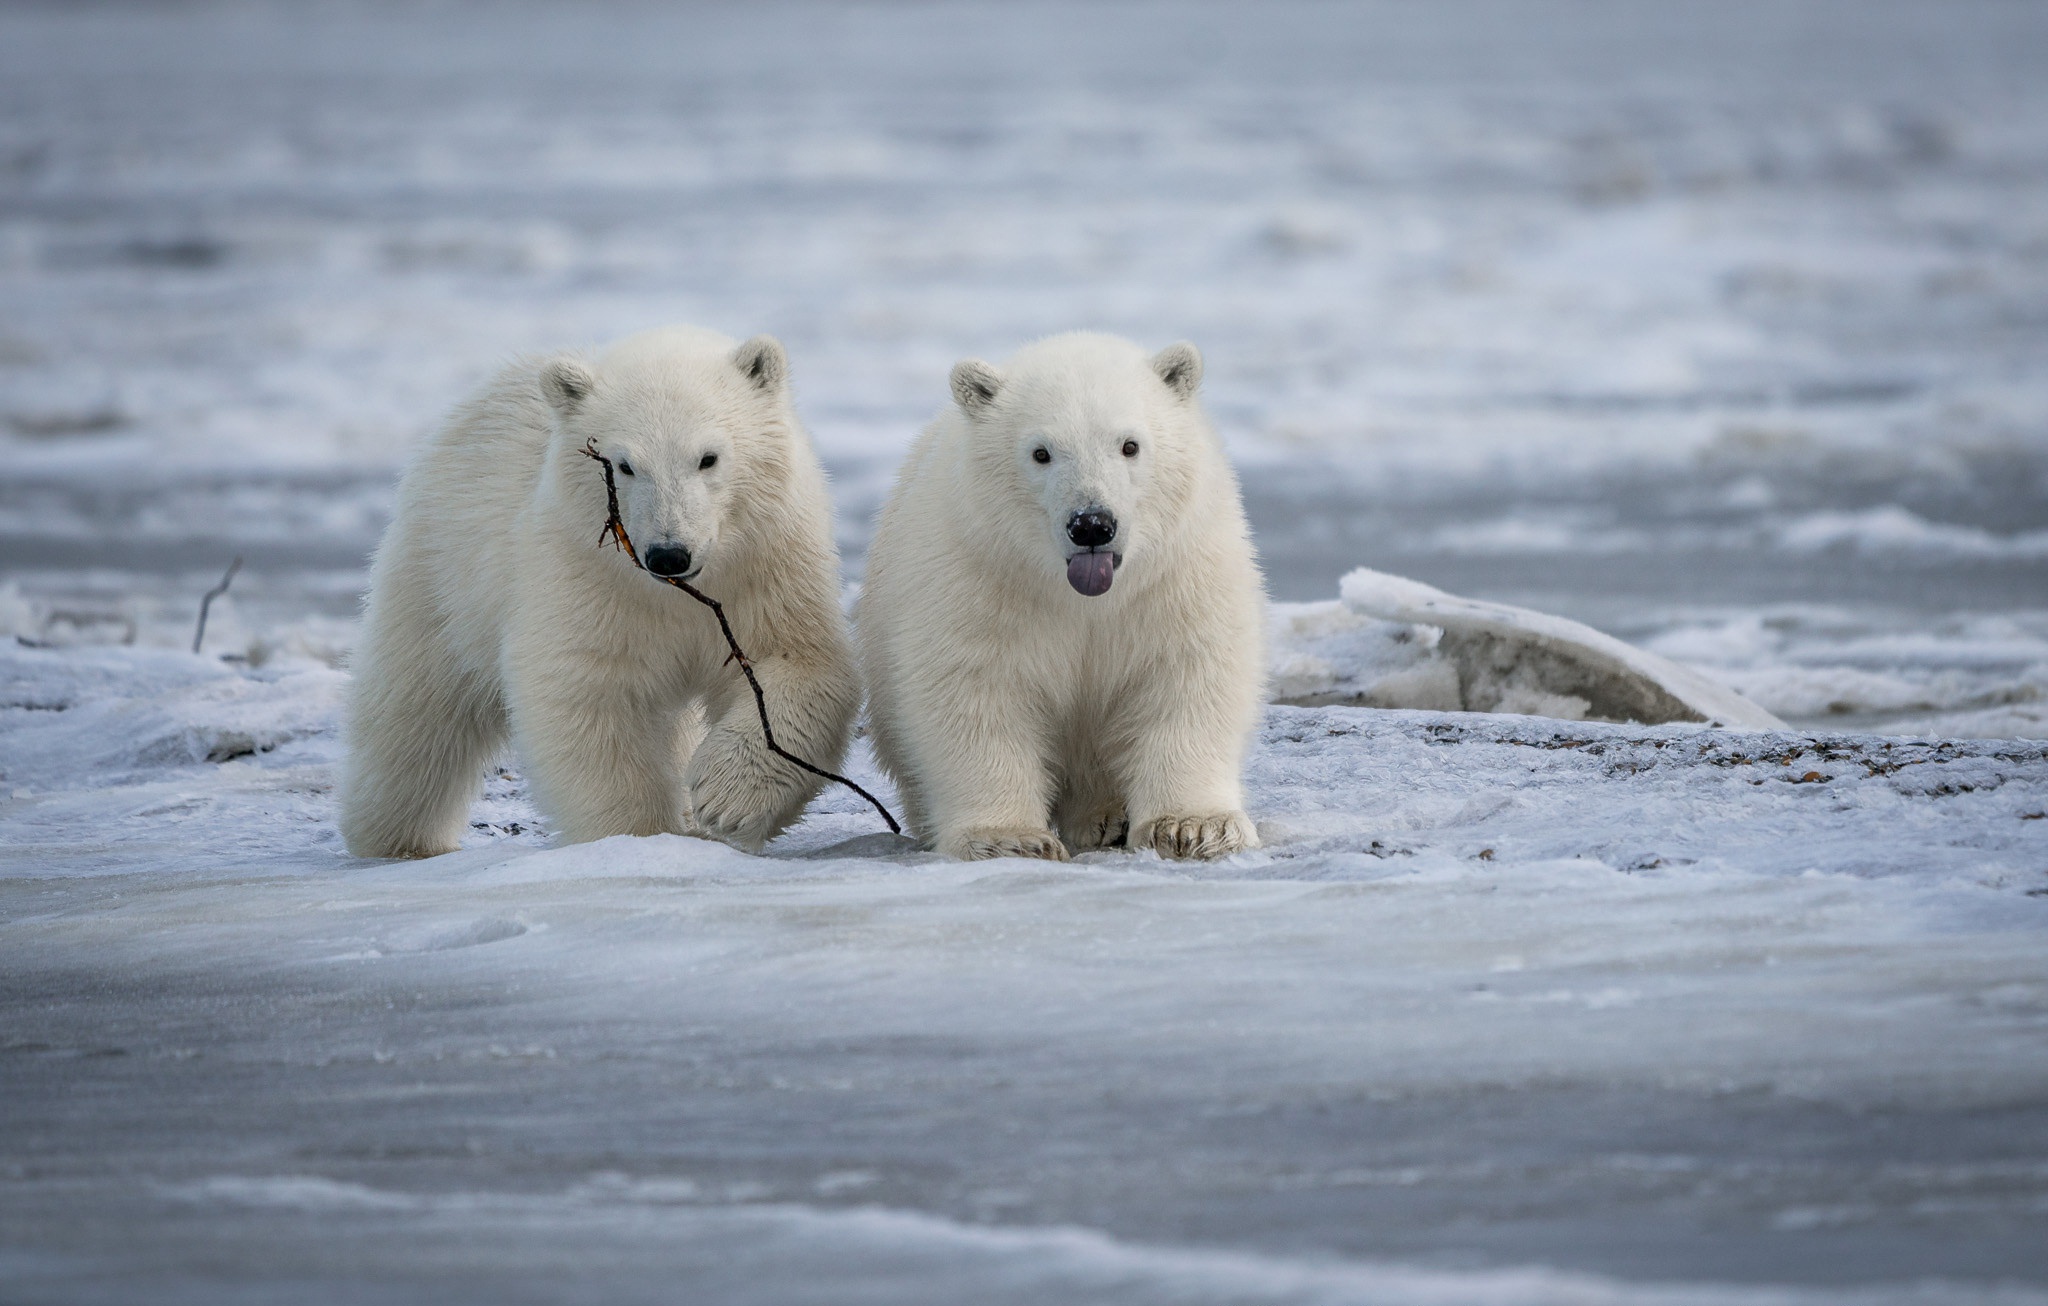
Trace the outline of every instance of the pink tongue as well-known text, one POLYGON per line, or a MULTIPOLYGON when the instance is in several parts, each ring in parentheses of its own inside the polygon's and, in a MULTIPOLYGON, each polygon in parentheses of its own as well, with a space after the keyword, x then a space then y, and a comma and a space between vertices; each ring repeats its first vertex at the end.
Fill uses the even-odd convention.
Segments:
POLYGON ((1107 592, 1111 587, 1114 577, 1115 561, 1114 554, 1109 552, 1091 552, 1073 555, 1069 560, 1067 575, 1070 585, 1079 593, 1086 596, 1097 596, 1107 592))

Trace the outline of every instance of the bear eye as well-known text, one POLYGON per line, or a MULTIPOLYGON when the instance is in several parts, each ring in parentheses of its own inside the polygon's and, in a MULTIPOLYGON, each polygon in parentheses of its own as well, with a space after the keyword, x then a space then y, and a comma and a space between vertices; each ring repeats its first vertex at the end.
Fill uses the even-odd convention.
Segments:
POLYGON ((1129 458, 1137 456, 1139 449, 1139 443, 1133 439, 1128 439, 1123 443, 1121 451, 1124 457, 1129 458))
POLYGON ((707 470, 715 466, 718 460, 717 454, 713 453, 706 453, 701 459, 699 465, 699 470, 707 470))
POLYGON ((626 476, 634 476, 634 470, 629 462, 622 458, 617 461, 617 468, 620 473, 626 476))
POLYGON ((1041 446, 1034 449, 1032 456, 1035 462, 1042 464, 1049 464, 1051 460, 1051 454, 1045 447, 1041 446))

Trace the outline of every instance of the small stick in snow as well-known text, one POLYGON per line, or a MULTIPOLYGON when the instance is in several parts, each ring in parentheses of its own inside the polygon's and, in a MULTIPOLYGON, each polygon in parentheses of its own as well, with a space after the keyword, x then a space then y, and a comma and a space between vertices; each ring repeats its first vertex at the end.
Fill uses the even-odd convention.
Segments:
MULTIPOLYGON (((850 779, 817 766, 783 749, 775 740, 766 707, 765 696, 751 662, 738 643, 720 602, 710 597, 679 577, 655 576, 713 610, 730 651, 727 662, 737 662, 752 691, 767 748, 776 755, 806 771, 846 787, 870 803, 879 812, 892 833, 901 834, 900 824, 879 799, 850 779)), ((627 555, 638 569, 646 570, 623 524, 618 502, 612 462, 596 449, 593 438, 580 452, 602 465, 607 495, 607 520, 600 536, 600 545, 607 539, 627 555)))
POLYGON ((237 556, 232 560, 218 584, 204 595, 198 615, 191 653, 197 655, 201 649, 211 603, 226 593, 235 575, 243 564, 243 557, 237 556))

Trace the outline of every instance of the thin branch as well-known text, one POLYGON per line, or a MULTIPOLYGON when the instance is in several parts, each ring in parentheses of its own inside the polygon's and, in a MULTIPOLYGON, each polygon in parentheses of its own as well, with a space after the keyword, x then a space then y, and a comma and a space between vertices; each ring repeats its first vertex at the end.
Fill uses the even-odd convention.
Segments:
MULTIPOLYGON (((893 833, 901 834, 900 824, 881 801, 854 781, 815 765, 782 748, 774 739, 763 690, 750 660, 737 641, 721 603, 678 577, 655 576, 713 610, 730 652, 727 661, 737 663, 752 691, 766 746, 771 752, 805 771, 848 788, 874 806, 893 833)), ((602 465, 607 495, 607 520, 599 538, 600 545, 608 541, 625 553, 639 570, 647 571, 626 531, 618 502, 612 462, 597 450, 592 439, 580 452, 602 465)))
POLYGON ((192 649, 194 655, 200 653, 212 601, 226 593, 233 579, 243 564, 243 557, 237 556, 230 563, 218 584, 204 595, 198 615, 192 649))

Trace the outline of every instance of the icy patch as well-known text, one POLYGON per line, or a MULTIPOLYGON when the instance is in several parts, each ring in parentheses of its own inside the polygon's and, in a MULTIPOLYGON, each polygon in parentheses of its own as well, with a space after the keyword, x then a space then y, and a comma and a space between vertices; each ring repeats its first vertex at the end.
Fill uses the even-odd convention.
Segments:
POLYGON ((222 1175, 169 1189, 168 1195, 183 1201, 320 1213, 325 1212, 402 1211, 421 1209, 425 1205, 418 1198, 310 1175, 252 1177, 222 1175))
POLYGON ((432 923, 401 930, 386 936, 380 950, 387 953, 433 952, 475 947, 517 938, 528 933, 529 927, 521 922, 500 917, 483 919, 451 925, 432 923))
POLYGON ((120 777, 142 780, 177 769, 268 755, 294 742, 335 733, 346 676, 325 664, 284 659, 271 668, 243 670, 210 658, 169 651, 96 647, 63 651, 0 646, 0 719, 6 720, 10 749, 5 771, 10 782, 45 788, 120 777))
POLYGON ((1462 709, 1462 699, 1455 666, 1437 652, 1442 632, 1434 627, 1378 620, 1338 600, 1309 603, 1274 603, 1269 606, 1269 697, 1275 702, 1305 705, 1334 702, 1379 707, 1409 707, 1451 711, 1462 709))
POLYGON ((1676 617, 1646 642, 1653 651, 1704 668, 1776 714, 1804 722, 1849 725, 1884 733, 1930 736, 2048 738, 2048 613, 1964 614, 1915 622, 1906 630, 1893 614, 1813 605, 1786 605, 1770 610, 1718 617, 1676 617))
POLYGON ((1460 524, 1441 527, 1430 535, 1430 546, 1444 553, 1481 555, 1555 553, 1621 554, 1642 548, 1652 540, 1645 532, 1596 527, 1581 517, 1513 518, 1477 524, 1460 524))
POLYGON ((1570 620, 1503 604, 1460 598, 1411 580, 1361 568, 1344 577, 1339 604, 1275 604, 1271 624, 1274 701, 1307 705, 1334 703, 1653 723, 1687 721, 1750 729, 1783 729, 1779 718, 1697 672, 1570 620))
POLYGON ((1816 551, 1841 548, 1862 552, 1923 552, 1989 558, 2048 559, 2048 531, 2039 530, 1999 535, 1974 527, 1932 522, 1898 505, 1885 505, 1855 512, 1822 512, 1801 517, 1777 529, 1776 535, 1783 546, 1793 550, 1816 551))
MULTIPOLYGON (((607 1174, 557 1194, 411 1194, 304 1176, 210 1178, 177 1190, 178 1198, 295 1220, 316 1216, 372 1218, 354 1237, 391 1237, 402 1218, 408 1240, 503 1239, 523 1229, 609 1247, 661 1245, 698 1294, 721 1301, 975 1302, 993 1306, 1094 1302, 1144 1306, 1702 1306, 2042 1306, 2048 1295, 2028 1286, 1928 1282, 1844 1292, 1727 1285, 1648 1284, 1536 1267, 1503 1270, 1445 1269, 1329 1256, 1262 1254, 1121 1240, 1081 1226, 999 1227, 877 1206, 829 1210, 787 1202, 722 1201, 690 1180, 638 1180, 607 1174), (830 1293, 785 1295, 792 1284, 831 1285, 830 1293)), ((1842 1222, 1841 1209, 1803 1207, 1781 1213, 1779 1228, 1799 1231, 1842 1222)), ((469 1277, 469 1286, 509 1287, 511 1274, 497 1267, 469 1277)), ((410 1281, 387 1267, 371 1272, 371 1282, 410 1281)))

